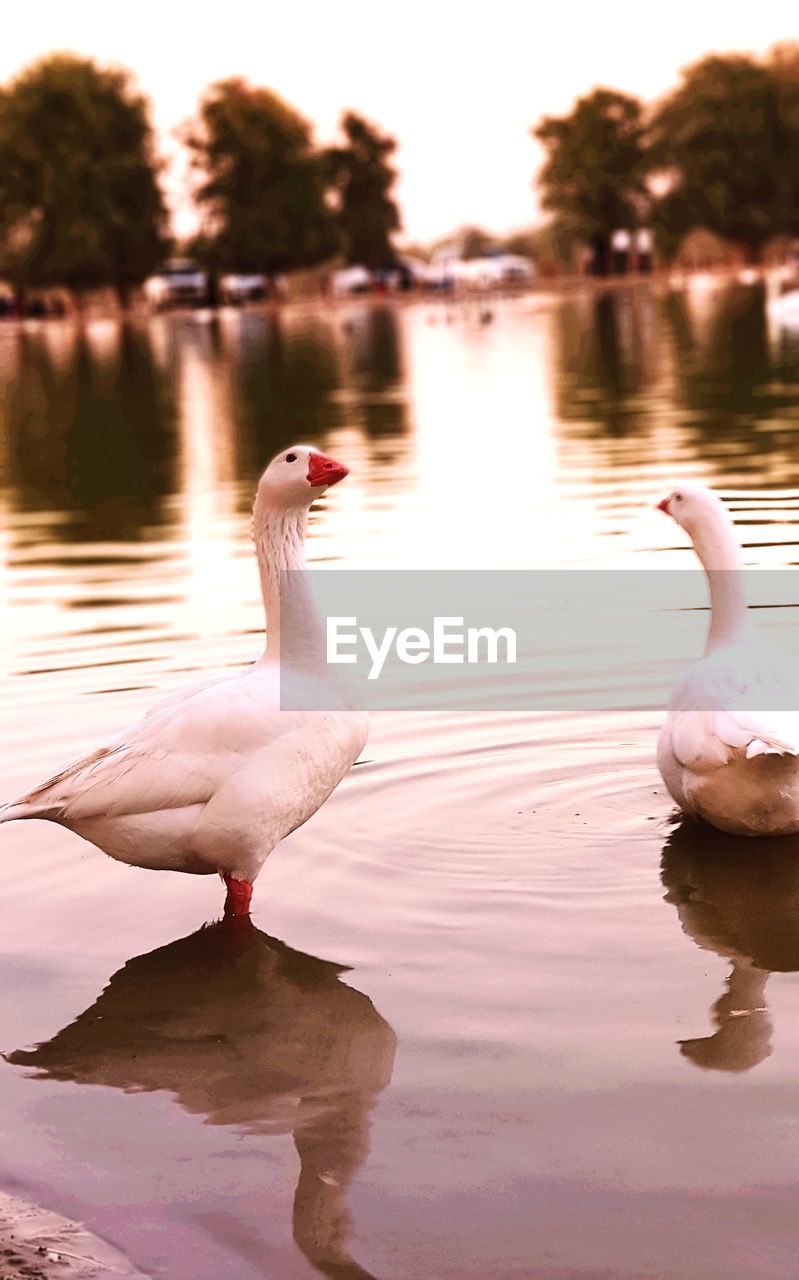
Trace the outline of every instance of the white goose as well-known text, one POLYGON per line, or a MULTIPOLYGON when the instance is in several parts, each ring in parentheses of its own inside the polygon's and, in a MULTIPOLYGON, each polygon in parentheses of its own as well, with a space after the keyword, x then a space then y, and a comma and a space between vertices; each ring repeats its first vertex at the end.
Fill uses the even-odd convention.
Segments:
MULTIPOLYGON (((321 492, 347 475, 347 468, 306 446, 295 446, 273 459, 260 479, 254 506, 253 530, 270 638, 263 656, 246 671, 167 698, 127 731, 0 811, 0 822, 41 817, 69 828, 117 860, 151 869, 220 874, 227 885, 226 915, 248 916, 253 883, 269 853, 284 836, 304 823, 328 797, 358 757, 367 739, 368 716, 345 708, 330 711, 280 709, 281 679, 304 678, 302 654, 279 655, 279 627, 285 570, 304 570, 303 552, 308 508, 321 492)), ((307 610, 304 615, 311 629, 318 620, 307 610)))
POLYGON ((741 553, 727 509, 715 494, 697 483, 684 483, 657 505, 687 531, 706 573, 710 587, 711 617, 705 652, 675 687, 657 748, 658 766, 670 794, 683 811, 700 817, 723 831, 749 836, 789 834, 799 829, 799 658, 781 653, 754 630, 745 599, 741 553))

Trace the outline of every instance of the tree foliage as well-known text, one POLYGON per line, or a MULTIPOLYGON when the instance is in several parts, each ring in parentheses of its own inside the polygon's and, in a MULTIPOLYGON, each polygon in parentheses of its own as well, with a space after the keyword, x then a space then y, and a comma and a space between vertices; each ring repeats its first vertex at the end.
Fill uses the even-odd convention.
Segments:
POLYGON ((594 247, 597 270, 607 269, 610 235, 614 229, 635 224, 643 216, 648 200, 646 181, 649 161, 646 144, 644 107, 638 99, 613 90, 602 88, 578 99, 569 115, 544 117, 532 132, 544 148, 547 157, 539 176, 543 207, 554 214, 555 225, 561 239, 582 239, 594 247))
POLYGON ((776 89, 779 115, 788 139, 788 151, 787 162, 781 168, 781 194, 784 216, 783 225, 777 229, 782 233, 794 236, 799 235, 799 42, 786 42, 777 45, 772 49, 767 65, 774 79, 776 89))
POLYGON ((111 283, 121 294, 142 281, 161 258, 167 246, 166 211, 158 180, 159 170, 146 103, 133 87, 127 71, 100 68, 89 59, 64 54, 47 57, 27 68, 0 92, 0 272, 20 288, 60 285, 78 291, 111 283))
POLYGON ((336 199, 338 225, 347 262, 377 269, 394 265, 396 257, 391 241, 392 234, 400 228, 399 210, 390 192, 398 176, 389 161, 397 146, 395 139, 381 133, 374 125, 355 113, 349 112, 342 117, 341 127, 346 140, 345 145, 328 149, 326 156, 327 171, 336 199))
POLYGON ((499 251, 499 245, 496 237, 481 227, 470 225, 462 228, 454 238, 460 247, 460 256, 465 260, 471 260, 483 258, 499 251))
POLYGON ((796 198, 799 193, 799 115, 789 73, 745 55, 711 56, 683 71, 682 83, 661 103, 654 116, 651 140, 653 162, 668 175, 669 187, 655 209, 655 221, 663 241, 674 243, 693 227, 701 226, 743 246, 752 258, 758 259, 767 240, 797 224, 796 198))
POLYGON ((339 244, 335 224, 325 202, 323 158, 313 147, 310 125, 292 108, 267 88, 253 87, 241 79, 228 79, 212 86, 201 101, 197 118, 185 135, 201 182, 195 195, 203 213, 203 226, 196 248, 205 261, 216 270, 273 274, 318 264, 333 253, 339 244))

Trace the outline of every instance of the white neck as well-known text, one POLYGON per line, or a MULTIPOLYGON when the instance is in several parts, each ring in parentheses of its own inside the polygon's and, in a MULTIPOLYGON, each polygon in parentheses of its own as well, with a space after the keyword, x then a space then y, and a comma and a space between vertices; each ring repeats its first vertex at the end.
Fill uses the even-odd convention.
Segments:
POLYGON ((308 512, 303 508, 278 508, 262 507, 256 502, 253 526, 253 533, 266 617, 267 637, 264 659, 271 662, 280 660, 280 627, 281 597, 284 587, 284 571, 305 571, 304 547, 308 512))
POLYGON ((725 508, 720 505, 708 517, 699 531, 693 537, 694 547, 708 578, 711 603, 711 617, 705 649, 708 653, 721 646, 741 638, 751 628, 744 591, 742 553, 734 532, 732 521, 725 508))

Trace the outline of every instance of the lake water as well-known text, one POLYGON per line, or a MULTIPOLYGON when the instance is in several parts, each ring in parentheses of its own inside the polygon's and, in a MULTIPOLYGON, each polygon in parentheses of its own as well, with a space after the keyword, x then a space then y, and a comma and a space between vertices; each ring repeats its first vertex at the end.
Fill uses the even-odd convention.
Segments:
MULTIPOLYGON (((364 759, 320 813, 278 847, 256 885, 253 929, 236 935, 216 924, 223 897, 218 879, 132 871, 50 823, 18 823, 0 830, 0 1185, 88 1223, 152 1274, 182 1280, 305 1280, 320 1273, 342 1280, 788 1280, 798 1265, 799 841, 745 842, 677 827, 653 760, 658 711, 376 713, 364 759)), ((795 565, 799 543, 799 342, 769 323, 757 289, 700 288, 659 297, 648 289, 469 305, 348 303, 332 310, 175 315, 123 327, 109 319, 0 328, 1 796, 11 798, 143 711, 163 691, 245 663, 259 652, 260 597, 249 541, 249 510, 260 467, 295 440, 314 443, 352 468, 312 515, 310 561, 354 568, 659 568, 692 564, 681 533, 651 508, 679 476, 700 477, 728 494, 752 566, 795 565)), ((799 641, 795 609, 779 612, 784 642, 799 641)), ((707 619, 695 613, 697 653, 707 619)))

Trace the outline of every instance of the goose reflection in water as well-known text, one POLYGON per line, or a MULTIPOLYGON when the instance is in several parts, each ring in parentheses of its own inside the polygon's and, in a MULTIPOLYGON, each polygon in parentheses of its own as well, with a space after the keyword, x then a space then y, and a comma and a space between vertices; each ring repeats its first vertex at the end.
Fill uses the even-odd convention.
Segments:
POLYGON ((701 1068, 744 1073, 770 1056, 772 1027, 766 1000, 766 987, 770 973, 799 971, 799 836, 756 838, 735 837, 686 819, 670 834, 663 851, 662 880, 668 891, 666 899, 676 907, 682 928, 699 946, 729 960, 731 967, 724 991, 711 1010, 717 1029, 712 1035, 680 1042, 681 1053, 701 1068))
POLYGON ((365 995, 339 981, 343 967, 299 953, 261 932, 248 920, 219 922, 129 962, 115 974, 96 1002, 46 1044, 7 1055, 10 1063, 35 1068, 43 1078, 114 1087, 127 1091, 170 1090, 182 1107, 216 1125, 230 1125, 256 1135, 292 1133, 301 1167, 293 1205, 293 1233, 296 1244, 315 1268, 335 1280, 370 1280, 370 1275, 348 1253, 351 1218, 347 1202, 349 1187, 368 1154, 370 1112, 392 1076, 396 1035, 365 995))

